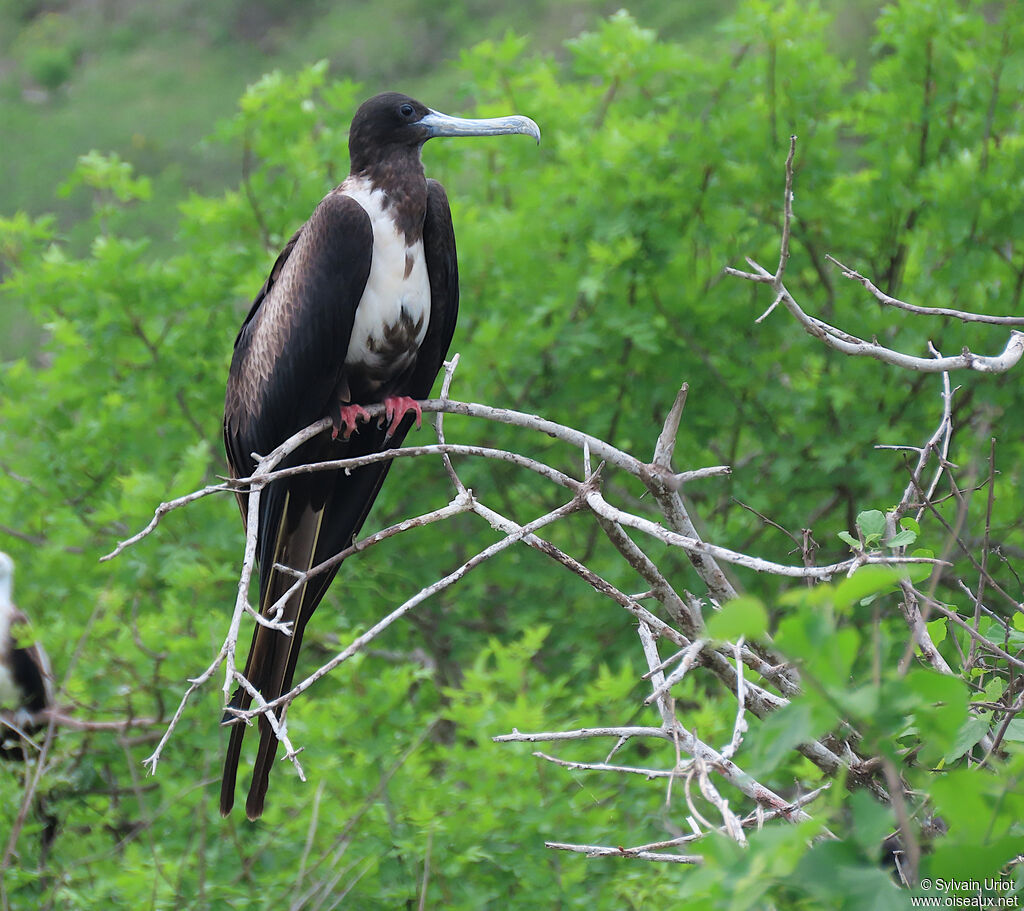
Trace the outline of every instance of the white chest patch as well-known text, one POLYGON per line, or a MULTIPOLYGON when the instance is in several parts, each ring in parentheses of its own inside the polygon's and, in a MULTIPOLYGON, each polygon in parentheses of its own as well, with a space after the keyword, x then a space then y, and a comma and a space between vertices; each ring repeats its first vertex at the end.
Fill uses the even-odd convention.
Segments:
MULTIPOLYGON (((0 649, 4 654, 4 663, 0 663, 0 709, 13 709, 17 707, 21 695, 14 682, 13 677, 6 663, 9 658, 7 651, 11 622, 16 610, 10 600, 9 588, 0 598, 0 649)), ((4 735, 0 731, 0 739, 4 735)))
POLYGON ((372 188, 367 180, 349 177, 340 190, 357 201, 369 215, 373 232, 372 262, 366 286, 357 308, 345 361, 348 366, 365 366, 371 374, 380 374, 379 384, 406 368, 413 360, 426 334, 430 317, 430 290, 422 239, 407 247, 405 235, 397 230, 390 213, 384 206, 386 197, 384 191, 372 188))
MULTIPOLYGON (((0 664, 0 709, 13 710, 18 707, 21 698, 21 694, 14 681, 13 676, 7 664, 9 659, 8 646, 8 639, 12 617, 14 609, 8 598, 0 603, 0 649, 3 653, 4 662, 0 664)), ((0 731, 0 740, 4 732, 0 731)))
POLYGON ((0 664, 0 709, 13 710, 18 706, 21 696, 20 692, 16 687, 13 678, 8 669, 5 665, 0 664))

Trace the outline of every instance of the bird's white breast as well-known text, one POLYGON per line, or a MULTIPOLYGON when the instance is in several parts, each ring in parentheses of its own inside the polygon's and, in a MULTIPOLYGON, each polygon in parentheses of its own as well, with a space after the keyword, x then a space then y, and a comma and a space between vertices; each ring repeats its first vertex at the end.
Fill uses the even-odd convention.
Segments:
MULTIPOLYGON (((21 695, 15 684, 14 680, 9 669, 5 663, 0 663, 0 709, 13 710, 18 706, 21 700, 21 695)), ((2 732, 0 732, 0 738, 2 738, 2 732)))
POLYGON ((373 373, 386 366, 392 375, 401 372, 414 358, 426 334, 430 317, 430 289, 422 239, 408 246, 405 234, 399 231, 386 204, 387 199, 384 190, 373 188, 366 179, 349 177, 340 190, 357 201, 369 215, 373 232, 372 262, 365 288, 357 308, 345 361, 348 366, 366 365, 373 373))
POLYGON ((9 575, 7 589, 0 597, 0 708, 11 709, 15 708, 20 702, 20 693, 16 686, 9 666, 10 656, 8 648, 11 623, 16 611, 15 607, 10 598, 9 575))

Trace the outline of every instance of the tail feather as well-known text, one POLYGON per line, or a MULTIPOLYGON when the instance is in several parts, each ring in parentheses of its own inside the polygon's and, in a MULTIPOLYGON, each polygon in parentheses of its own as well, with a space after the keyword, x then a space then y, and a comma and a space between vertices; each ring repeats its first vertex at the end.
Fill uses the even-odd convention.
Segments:
MULTIPOLYGON (((307 570, 346 548, 362 525, 392 464, 384 462, 354 470, 350 475, 324 473, 293 479, 283 496, 273 483, 268 489, 268 511, 261 510, 261 524, 270 530, 278 522, 273 547, 263 538, 259 552, 261 613, 266 614, 295 581, 293 576, 273 570, 275 563, 307 570)), ((312 579, 288 600, 280 621, 293 623, 291 636, 260 626, 256 627, 244 673, 246 678, 268 703, 291 689, 305 626, 326 593, 337 571, 337 567, 312 579)), ((260 740, 246 805, 249 820, 257 819, 262 813, 278 742, 268 721, 261 715, 258 722, 260 740)), ((247 725, 236 720, 231 732, 223 771, 220 808, 225 816, 232 808, 243 739, 247 725)), ((370 432, 368 427, 361 436, 352 438, 347 455, 359 455, 384 449, 383 431, 370 432)), ((240 688, 231 700, 231 707, 246 708, 252 703, 252 695, 240 688)), ((413 420, 407 416, 391 443, 399 446, 413 420)))
MULTIPOLYGON (((281 614, 281 622, 292 623, 292 634, 288 635, 261 625, 256 626, 244 673, 246 678, 268 703, 287 691, 286 678, 291 655, 298 652, 306 619, 311 615, 326 588, 317 585, 315 600, 309 598, 311 586, 303 586, 288 599, 281 614)), ((323 505, 315 512, 309 505, 297 510, 289 492, 285 495, 282 519, 273 550, 261 562, 260 609, 263 615, 294 585, 294 578, 273 568, 276 563, 306 570, 312 567, 323 516, 323 505)), ((251 820, 260 814, 277 742, 271 726, 264 716, 259 716, 260 746, 247 808, 251 820), (260 810, 252 811, 251 806, 258 806, 260 810)), ((227 815, 234 804, 234 791, 246 725, 235 720, 226 753, 221 792, 221 813, 227 815)), ((240 687, 229 704, 235 708, 248 708, 253 696, 240 687)))
POLYGON ((258 751, 253 770, 253 774, 246 802, 246 816, 251 821, 256 820, 262 815, 266 794, 268 790, 270 772, 277 752, 278 740, 265 716, 260 716, 259 721, 260 739, 258 751))
MULTIPOLYGON (((246 805, 247 816, 252 821, 262 814, 269 783, 269 777, 276 755, 278 740, 265 716, 260 716, 260 742, 246 805)), ((296 621, 285 651, 274 663, 274 676, 269 685, 271 692, 279 696, 292 688, 300 648, 306 624, 313 612, 312 608, 302 611, 296 621)), ((333 578, 333 573, 329 573, 325 579, 304 591, 304 600, 315 607, 324 596, 333 578)))
MULTIPOLYGON (((233 808, 238 766, 240 759, 242 744, 246 727, 244 723, 236 721, 232 728, 226 753, 220 793, 220 811, 223 816, 227 816, 233 808)), ((238 707, 244 707, 240 701, 238 707)), ((240 695, 236 693, 236 698, 240 695)))

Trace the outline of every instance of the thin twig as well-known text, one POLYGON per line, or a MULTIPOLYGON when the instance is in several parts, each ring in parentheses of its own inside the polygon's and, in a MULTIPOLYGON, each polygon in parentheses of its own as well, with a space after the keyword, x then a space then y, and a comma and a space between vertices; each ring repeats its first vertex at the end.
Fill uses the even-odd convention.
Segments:
POLYGON ((349 646, 286 693, 268 703, 254 709, 233 711, 239 718, 248 719, 290 702, 324 676, 362 650, 396 621, 412 610, 424 601, 458 581, 470 571, 531 533, 580 509, 579 501, 575 499, 524 526, 520 532, 509 535, 482 551, 436 582, 424 588, 351 642, 349 646))
MULTIPOLYGON (((783 275, 788 258, 792 213, 793 164, 796 136, 791 136, 789 153, 785 165, 786 186, 780 259, 778 269, 773 274, 747 256, 746 261, 753 271, 749 272, 729 267, 724 270, 726 274, 756 283, 770 285, 775 296, 771 307, 760 317, 761 321, 781 302, 805 331, 833 349, 850 356, 867 356, 891 365, 914 371, 939 373, 962 369, 969 369, 985 373, 1005 372, 1017 364, 1024 353, 1024 333, 1013 328, 1004 350, 998 355, 990 356, 977 355, 965 348, 959 356, 929 359, 912 356, 883 346, 875 340, 867 341, 845 332, 805 312, 783 283, 783 275)), ((1024 325, 1024 318, 1014 317, 996 318, 956 311, 940 311, 934 308, 916 308, 883 294, 870 281, 842 265, 832 257, 826 257, 844 271, 844 275, 860 282, 882 303, 919 313, 937 314, 969 320, 1007 325, 1024 325)))
POLYGON ((620 848, 571 844, 556 842, 545 842, 545 846, 551 849, 583 854, 589 857, 616 857, 649 861, 695 865, 700 865, 704 864, 704 858, 699 855, 668 854, 642 851, 630 851, 620 848))
POLYGON ((826 259, 838 268, 843 276, 859 283, 866 288, 871 295, 882 304, 920 315, 950 317, 966 322, 973 322, 997 325, 1016 326, 1024 326, 1024 317, 1012 316, 998 316, 940 307, 927 307, 910 304, 886 294, 879 289, 868 279, 855 270, 846 266, 834 257, 826 253, 826 259))

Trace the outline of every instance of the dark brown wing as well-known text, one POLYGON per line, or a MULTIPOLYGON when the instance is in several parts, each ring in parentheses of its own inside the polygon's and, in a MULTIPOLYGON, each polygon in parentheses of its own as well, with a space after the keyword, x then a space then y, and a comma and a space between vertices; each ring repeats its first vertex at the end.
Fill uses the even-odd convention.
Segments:
POLYGON ((228 380, 225 409, 225 437, 229 462, 235 473, 249 473, 252 451, 265 454, 293 433, 324 416, 343 377, 345 355, 354 318, 369 273, 373 239, 368 215, 354 199, 335 193, 325 198, 278 258, 237 337, 228 380))
POLYGON ((282 270, 305 226, 301 226, 292 236, 278 255, 264 284, 256 296, 235 340, 236 349, 246 328, 258 311, 271 288, 278 280, 282 270))
POLYGON ((420 348, 413 375, 410 379, 410 391, 403 393, 417 399, 427 397, 447 355, 457 321, 459 300, 459 286, 456 244, 449 203, 443 186, 437 180, 427 179, 428 197, 423 235, 424 247, 431 292, 431 316, 427 334, 420 348))
MULTIPOLYGON (((372 253, 372 231, 367 213, 350 197, 331 193, 280 255, 238 335, 229 375, 225 407, 224 438, 232 476, 248 476, 255 466, 251 453, 266 454, 297 431, 328 414, 345 382, 344 362, 355 312, 368 276, 372 253)), ((260 573, 260 609, 265 612, 288 588, 292 579, 272 570, 275 563, 306 569, 315 564, 324 547, 354 533, 354 526, 370 507, 356 503, 365 491, 351 490, 352 506, 332 517, 333 534, 321 536, 327 502, 335 498, 336 475, 321 473, 272 483, 261 494, 257 550, 260 573)), ((331 581, 329 576, 290 600, 282 619, 296 623, 292 637, 257 626, 244 673, 268 702, 277 697, 300 646, 303 627, 331 581)), ((326 434, 295 451, 281 466, 348 456, 349 443, 332 443, 326 434)), ((222 813, 231 809, 244 726, 233 727, 226 758, 221 801, 222 813)), ((268 725, 261 720, 261 755, 276 746, 268 725)), ((247 708, 251 698, 240 690, 231 704, 247 708)), ((245 495, 239 497, 245 520, 247 505, 245 495)))

